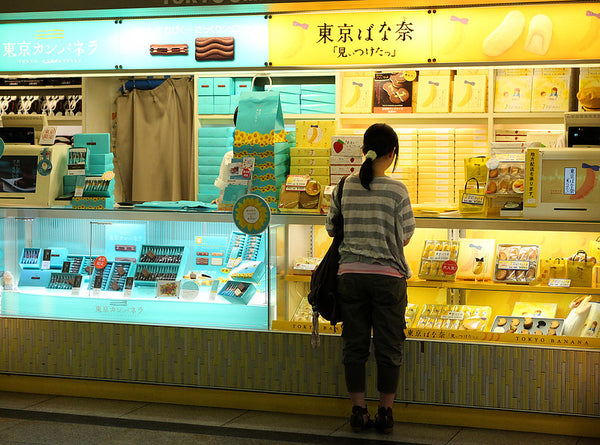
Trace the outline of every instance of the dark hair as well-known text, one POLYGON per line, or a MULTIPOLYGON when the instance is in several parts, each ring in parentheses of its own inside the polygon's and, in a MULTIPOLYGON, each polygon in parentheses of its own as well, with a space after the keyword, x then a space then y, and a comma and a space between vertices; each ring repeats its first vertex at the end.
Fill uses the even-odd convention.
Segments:
POLYGON ((238 108, 237 106, 233 114, 233 118, 234 126, 238 125, 237 124, 238 108))
MULTIPOLYGON (((362 151, 365 156, 370 149, 377 153, 377 158, 387 155, 394 151, 394 169, 396 166, 397 158, 398 138, 394 129, 390 126, 384 123, 378 123, 370 126, 364 133, 362 151)), ((365 189, 370 190, 370 185, 374 176, 372 159, 366 158, 363 163, 360 170, 359 177, 362 185, 365 189)))

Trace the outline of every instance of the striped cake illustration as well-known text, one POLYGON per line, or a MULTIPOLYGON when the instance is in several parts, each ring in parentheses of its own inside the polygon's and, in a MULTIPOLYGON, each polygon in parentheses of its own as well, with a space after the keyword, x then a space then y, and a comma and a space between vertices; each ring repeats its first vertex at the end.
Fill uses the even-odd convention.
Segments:
POLYGON ((195 43, 195 59, 200 62, 205 61, 223 61, 234 60, 234 50, 235 42, 233 37, 209 37, 205 38, 196 38, 195 43))

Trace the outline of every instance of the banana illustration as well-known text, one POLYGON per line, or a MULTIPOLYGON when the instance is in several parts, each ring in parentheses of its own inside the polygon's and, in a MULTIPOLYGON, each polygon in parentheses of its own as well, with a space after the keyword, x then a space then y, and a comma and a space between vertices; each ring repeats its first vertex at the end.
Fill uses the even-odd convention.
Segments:
POLYGON ((428 81, 429 86, 430 84, 429 94, 428 96, 422 104, 421 107, 425 108, 431 105, 435 99, 437 95, 437 88, 440 84, 438 82, 428 81))
POLYGON ((300 53, 305 43, 307 33, 304 31, 307 31, 309 26, 307 23, 300 23, 296 21, 292 22, 293 37, 286 50, 284 54, 281 55, 282 59, 288 59, 293 57, 300 53))
POLYGON ((453 15, 452 15, 450 19, 454 24, 452 33, 450 37, 439 51, 440 54, 447 54, 451 53, 457 49, 461 43, 463 39, 465 28, 469 20, 466 18, 459 18, 453 15))
POLYGON ((364 84, 356 82, 351 82, 354 87, 354 89, 353 94, 349 101, 346 103, 345 108, 350 108, 354 106, 358 101, 360 97, 361 92, 361 88, 364 84))
POLYGON ((549 48, 552 38, 552 31, 553 27, 551 19, 547 16, 543 14, 538 14, 531 19, 524 49, 532 53, 540 55, 545 55, 549 48))
POLYGON ((318 125, 311 125, 308 132, 308 140, 309 144, 312 144, 316 142, 318 137, 320 133, 318 125))
POLYGON ((472 98, 473 90, 474 85, 475 87, 475 82, 471 82, 465 79, 464 84, 466 85, 464 94, 461 100, 457 105, 458 107, 462 107, 466 105, 470 100, 472 98))
POLYGON ((513 10, 508 13, 500 24, 483 42, 483 51, 487 56, 494 57, 501 55, 513 46, 522 33, 525 26, 525 17, 523 13, 517 10, 513 10))
POLYGON ((600 13, 595 13, 589 10, 585 12, 588 18, 589 25, 585 34, 579 43, 577 47, 578 52, 584 51, 588 49, 593 45, 599 41, 600 19, 600 13))

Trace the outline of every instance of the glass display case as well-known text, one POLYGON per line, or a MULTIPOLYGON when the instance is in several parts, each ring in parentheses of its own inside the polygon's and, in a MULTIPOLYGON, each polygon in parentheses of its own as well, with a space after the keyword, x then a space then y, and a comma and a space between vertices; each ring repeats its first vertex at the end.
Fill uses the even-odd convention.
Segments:
POLYGON ((141 211, 79 211, 64 209, 4 209, 1 224, 3 233, 2 256, 3 286, 1 316, 159 325, 216 327, 226 329, 269 329, 269 298, 275 296, 275 288, 269 293, 269 283, 275 281, 275 267, 271 267, 269 231, 256 235, 247 235, 236 228, 230 214, 205 214, 141 211))

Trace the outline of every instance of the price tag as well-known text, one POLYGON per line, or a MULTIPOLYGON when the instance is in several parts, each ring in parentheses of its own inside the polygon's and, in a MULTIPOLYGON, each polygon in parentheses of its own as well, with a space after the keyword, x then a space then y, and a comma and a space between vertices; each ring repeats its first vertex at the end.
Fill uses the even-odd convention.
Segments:
POLYGON ((69 261, 64 261, 63 264, 62 269, 62 273, 68 273, 70 272, 71 262, 69 261))
POLYGON ((50 269, 51 253, 51 249, 44 249, 42 258, 41 269, 50 269))
POLYGON ((81 288, 82 276, 80 275, 76 275, 73 279, 72 291, 72 295, 79 295, 81 288))
POLYGON ((498 269, 517 270, 528 270, 530 267, 530 262, 528 261, 503 260, 502 260, 498 260, 498 269))
POLYGON ((432 259, 438 261, 446 261, 450 259, 450 256, 451 252, 449 251, 435 251, 432 259))
POLYGON ((446 314, 439 317, 442 319, 461 320, 463 320, 465 315, 463 312, 455 311, 451 311, 446 314))
POLYGON ((467 204, 483 206, 485 201, 485 196, 483 195, 468 194, 464 193, 462 199, 462 203, 467 204))
POLYGON ((549 281, 548 286, 553 287, 563 287, 567 288, 571 286, 571 279, 567 279, 551 278, 549 281))
POLYGON ((309 180, 309 175, 289 175, 286 180, 285 187, 285 191, 305 191, 309 180))

